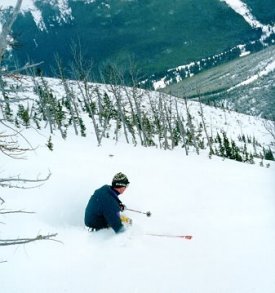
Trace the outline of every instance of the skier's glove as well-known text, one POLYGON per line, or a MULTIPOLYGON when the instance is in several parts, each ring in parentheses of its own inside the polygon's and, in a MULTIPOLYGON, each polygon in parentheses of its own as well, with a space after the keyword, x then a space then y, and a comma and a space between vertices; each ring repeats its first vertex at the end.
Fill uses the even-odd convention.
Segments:
POLYGON ((127 207, 123 204, 121 203, 119 205, 120 207, 120 211, 123 212, 126 208, 127 207))
POLYGON ((129 225, 132 225, 132 219, 131 219, 124 215, 122 215, 120 216, 121 222, 122 222, 129 225))

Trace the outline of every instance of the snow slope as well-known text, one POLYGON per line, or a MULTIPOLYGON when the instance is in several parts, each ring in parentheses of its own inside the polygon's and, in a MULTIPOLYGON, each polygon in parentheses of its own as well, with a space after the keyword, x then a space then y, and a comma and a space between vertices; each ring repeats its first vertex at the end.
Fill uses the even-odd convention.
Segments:
POLYGON ((69 135, 66 141, 61 140, 58 135, 53 136, 54 152, 50 152, 45 145, 48 133, 29 130, 22 133, 37 147, 35 152, 28 154, 28 160, 14 160, 1 156, 1 176, 22 174, 26 177, 44 177, 50 169, 52 173, 50 180, 39 188, 22 190, 5 189, 0 193, 7 203, 0 208, 21 209, 37 212, 33 215, 14 214, 1 217, 0 238, 24 237, 57 232, 57 237, 62 243, 43 241, 16 247, 2 247, 0 253, 0 261, 8 260, 0 265, 1 293, 30 293, 45 292, 58 293, 62 292, 125 293, 133 292, 164 293, 170 292, 207 293, 219 292, 242 293, 273 293, 275 289, 275 230, 274 163, 268 168, 236 162, 215 157, 210 160, 206 154, 185 156, 182 149, 167 151, 150 148, 134 147, 121 142, 116 144, 112 141, 105 140, 102 147, 97 147, 94 138, 90 135, 86 138, 69 135), (124 233, 116 236, 110 229, 89 234, 83 224, 83 216, 85 207, 92 192, 100 186, 111 181, 113 175, 119 171, 125 172, 132 183, 120 199, 130 208, 153 212, 151 219, 139 214, 127 212, 135 224, 124 233), (192 240, 165 238, 146 236, 147 233, 190 234, 194 236, 192 240))

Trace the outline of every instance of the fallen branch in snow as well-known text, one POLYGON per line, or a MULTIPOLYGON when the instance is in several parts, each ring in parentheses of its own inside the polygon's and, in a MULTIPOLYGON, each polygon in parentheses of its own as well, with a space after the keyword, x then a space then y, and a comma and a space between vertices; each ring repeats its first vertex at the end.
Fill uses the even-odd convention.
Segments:
POLYGON ((4 198, 3 200, 0 196, 0 199, 1 205, 5 203, 4 198))
POLYGON ((21 184, 32 183, 46 182, 50 177, 51 175, 50 171, 49 173, 45 178, 39 179, 40 178, 34 179, 30 179, 20 178, 20 176, 19 176, 16 178, 0 178, 0 185, 1 187, 12 188, 29 189, 38 187, 42 185, 42 183, 34 186, 28 187, 21 186, 23 185, 21 184), (18 182, 20 185, 14 185, 10 182, 18 182))
MULTIPOLYGON (((17 134, 7 135, 0 133, 0 151, 7 156, 8 156, 12 158, 19 158, 25 153, 28 151, 32 150, 28 148, 23 148, 19 147, 16 137, 17 134)), ((0 121, 1 123, 2 125, 2 121, 0 121)))
MULTIPOLYGON (((33 214, 36 212, 32 212, 21 210, 12 210, 4 209, 0 209, 0 215, 9 214, 20 213, 29 214, 33 214)), ((5 202, 0 196, 1 205, 5 203, 5 202)), ((6 223, 0 222, 0 224, 4 224, 6 223)), ((1 183, 0 185, 1 187, 1 183)))
POLYGON ((2 263, 6 263, 8 261, 0 261, 0 265, 2 263))
POLYGON ((0 239, 0 246, 5 246, 14 245, 25 244, 36 241, 41 240, 49 240, 53 241, 60 242, 60 241, 53 239, 52 238, 57 236, 57 233, 53 234, 45 235, 38 235, 37 237, 33 238, 27 238, 9 239, 0 239))
POLYGON ((0 214, 7 214, 18 213, 33 214, 36 212, 30 212, 22 210, 10 210, 0 209, 0 214))

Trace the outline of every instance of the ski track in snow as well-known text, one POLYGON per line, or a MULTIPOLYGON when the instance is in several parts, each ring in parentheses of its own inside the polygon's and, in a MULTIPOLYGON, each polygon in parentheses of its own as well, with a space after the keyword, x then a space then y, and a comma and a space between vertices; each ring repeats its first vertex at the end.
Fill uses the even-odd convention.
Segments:
POLYGON ((275 255, 274 248, 274 198, 272 191, 272 180, 275 168, 274 162, 269 169, 236 162, 215 157, 210 160, 206 154, 185 156, 182 150, 167 151, 151 148, 134 147, 123 143, 116 144, 111 141, 105 141, 103 147, 97 147, 95 140, 91 135, 86 138, 70 136, 64 142, 57 135, 53 135, 54 149, 53 153, 47 150, 41 137, 27 130, 29 140, 39 142, 41 146, 27 161, 18 160, 11 165, 6 157, 2 161, 11 173, 25 169, 24 174, 32 177, 37 171, 47 171, 49 167, 53 174, 51 179, 38 189, 22 190, 18 191, 11 189, 5 190, 6 203, 10 207, 37 212, 33 215, 15 215, 1 219, 7 224, 1 226, 1 236, 13 237, 56 232, 62 244, 47 241, 16 247, 7 247, 2 249, 0 260, 7 260, 0 268, 2 293, 79 293, 152 293, 182 292, 195 293, 241 293, 272 293, 275 289, 273 280, 275 255), (151 209, 152 217, 148 218, 138 214, 128 213, 135 223, 124 234, 116 235, 111 230, 88 233, 83 226, 83 217, 85 206, 92 191, 109 180, 117 170, 125 171, 129 177, 131 184, 122 199, 127 206, 143 210, 151 209), (174 239, 145 236, 146 233, 189 234, 194 236, 192 240, 174 239))

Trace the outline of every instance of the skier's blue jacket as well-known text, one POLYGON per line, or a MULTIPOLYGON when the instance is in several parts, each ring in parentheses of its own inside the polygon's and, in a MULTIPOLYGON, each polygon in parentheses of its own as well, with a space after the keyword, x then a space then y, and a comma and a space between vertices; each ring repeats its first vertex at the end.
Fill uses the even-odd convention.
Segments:
POLYGON ((110 186, 109 185, 105 185, 98 189, 97 189, 91 197, 86 208, 85 213, 85 217, 84 221, 86 226, 93 228, 97 230, 104 228, 112 227, 116 233, 123 231, 123 226, 121 222, 120 215, 120 205, 122 204, 118 197, 119 193, 110 186))

